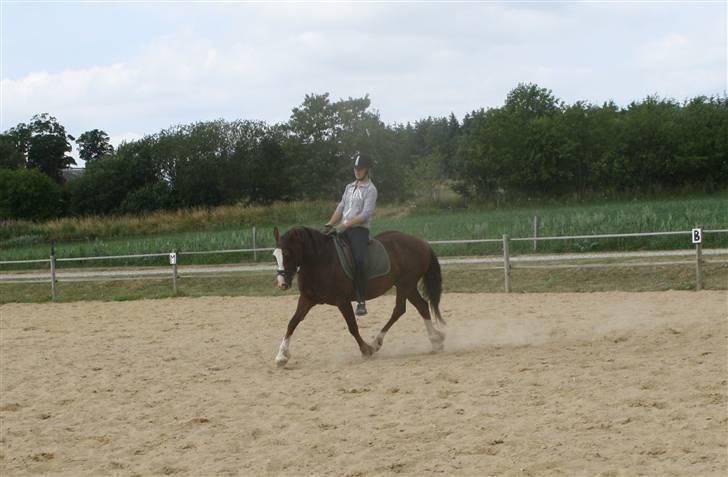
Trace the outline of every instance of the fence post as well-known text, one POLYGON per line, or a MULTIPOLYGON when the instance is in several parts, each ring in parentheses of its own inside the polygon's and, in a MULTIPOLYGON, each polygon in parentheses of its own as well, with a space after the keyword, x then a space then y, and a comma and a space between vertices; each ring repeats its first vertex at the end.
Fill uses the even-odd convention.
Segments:
POLYGON ((503 251, 504 263, 505 285, 505 292, 510 294, 511 290, 511 277, 510 254, 510 239, 508 235, 504 233, 503 238, 503 251))
POLYGON ((253 226, 252 231, 252 246, 253 250, 254 262, 257 262, 256 237, 256 228, 257 227, 253 226))
POLYGON ((170 255, 170 263, 172 266, 172 270, 173 290, 174 294, 177 295, 178 290, 177 285, 177 254, 175 249, 170 255))
POLYGON ((533 243, 533 251, 536 252, 537 250, 537 242, 536 238, 538 237, 539 221, 539 217, 534 215, 533 220, 533 234, 534 238, 533 243))
POLYGON ((695 244, 696 246, 696 291, 702 290, 703 284, 702 261, 702 243, 703 231, 702 227, 697 227, 700 231, 701 240, 695 244))
POLYGON ((50 264, 51 283, 52 301, 56 300, 57 293, 56 282, 56 262, 55 245, 55 241, 52 241, 51 247, 50 264))

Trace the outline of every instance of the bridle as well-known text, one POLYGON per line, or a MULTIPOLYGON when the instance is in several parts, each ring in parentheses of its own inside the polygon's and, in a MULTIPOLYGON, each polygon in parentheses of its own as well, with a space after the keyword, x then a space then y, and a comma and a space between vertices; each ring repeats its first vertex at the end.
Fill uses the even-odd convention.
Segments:
POLYGON ((295 273, 282 269, 277 269, 277 276, 282 276, 286 285, 290 286, 292 281, 293 275, 295 273))
POLYGON ((283 263, 284 263, 282 249, 280 248, 276 248, 273 253, 273 255, 276 259, 276 275, 282 277, 284 285, 288 288, 291 286, 292 280, 296 270, 290 271, 285 269, 283 263))

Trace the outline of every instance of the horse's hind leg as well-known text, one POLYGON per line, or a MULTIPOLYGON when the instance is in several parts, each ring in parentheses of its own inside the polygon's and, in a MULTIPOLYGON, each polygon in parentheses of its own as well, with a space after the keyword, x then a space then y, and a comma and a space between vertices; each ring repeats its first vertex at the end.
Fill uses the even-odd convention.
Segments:
POLYGON ((371 356, 375 351, 375 349, 363 340, 359 332, 355 315, 351 303, 348 302, 337 306, 345 319, 350 332, 355 339, 360 348, 362 355, 366 357, 371 356))
POLYGON ((420 295, 419 291, 415 288, 408 297, 408 299, 415 307, 422 316, 432 345, 433 351, 438 352, 442 351, 444 348, 444 342, 445 334, 435 328, 432 322, 429 307, 427 301, 420 295))
POLYGON ((299 298, 297 308, 293 316, 289 322, 285 336, 279 348, 275 361, 278 367, 284 367, 290 358, 289 346, 291 337, 296 328, 313 306, 316 304, 302 295, 299 298))
POLYGON ((396 303, 392 313, 391 317, 376 337, 373 344, 375 352, 379 350, 383 344, 384 337, 388 331, 394 324, 406 311, 406 297, 399 286, 397 288, 396 299, 396 303))

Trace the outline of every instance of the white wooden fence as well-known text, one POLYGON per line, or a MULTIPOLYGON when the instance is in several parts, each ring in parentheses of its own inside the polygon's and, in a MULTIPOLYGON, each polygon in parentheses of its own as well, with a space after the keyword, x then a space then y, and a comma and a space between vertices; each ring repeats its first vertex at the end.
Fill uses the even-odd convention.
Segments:
MULTIPOLYGON (((678 265, 695 266, 696 290, 701 290, 703 286, 703 268, 705 264, 725 264, 728 260, 707 260, 704 256, 728 256, 728 249, 703 249, 703 236, 728 233, 728 229, 704 230, 698 228, 687 231, 609 234, 565 236, 512 238, 504 234, 501 239, 441 240, 429 241, 431 245, 496 243, 501 245, 502 257, 482 257, 441 258, 440 263, 444 265, 457 264, 495 264, 490 270, 503 270, 505 292, 512 292, 511 273, 513 269, 545 269, 631 267, 678 265), (543 241, 667 236, 686 236, 686 243, 694 246, 694 250, 587 253, 541 255, 532 254, 516 256, 511 253, 511 242, 532 242, 543 241), (683 260, 639 262, 615 260, 653 257, 675 257, 683 260), (584 260, 597 260, 610 263, 567 263, 584 260), (537 265, 533 263, 559 261, 560 264, 537 265), (697 233, 701 240, 694 240, 697 233)), ((274 248, 254 248, 181 252, 175 251, 145 254, 58 258, 53 250, 49 259, 0 261, 0 265, 49 263, 50 272, 0 272, 0 283, 37 282, 50 282, 52 299, 56 299, 59 277, 66 281, 79 281, 138 278, 171 275, 173 290, 177 292, 178 267, 181 257, 193 255, 209 255, 233 253, 251 253, 255 258, 259 252, 271 252, 274 248), (169 257, 170 268, 151 268, 140 270, 124 269, 58 272, 58 263, 71 262, 143 258, 148 257, 169 257)), ((273 265, 247 265, 243 266, 207 266, 185 267, 185 274, 213 274, 269 271, 273 265)))

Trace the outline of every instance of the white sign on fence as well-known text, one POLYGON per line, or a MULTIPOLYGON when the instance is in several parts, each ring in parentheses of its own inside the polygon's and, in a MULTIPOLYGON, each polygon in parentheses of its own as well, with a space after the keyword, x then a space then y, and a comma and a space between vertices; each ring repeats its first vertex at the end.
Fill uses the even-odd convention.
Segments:
POLYGON ((177 256, 175 252, 169 254, 169 261, 170 265, 172 265, 176 264, 177 260, 177 256))
POLYGON ((698 228, 694 228, 693 230, 692 228, 692 242, 693 244, 697 244, 702 243, 702 229, 698 228))

